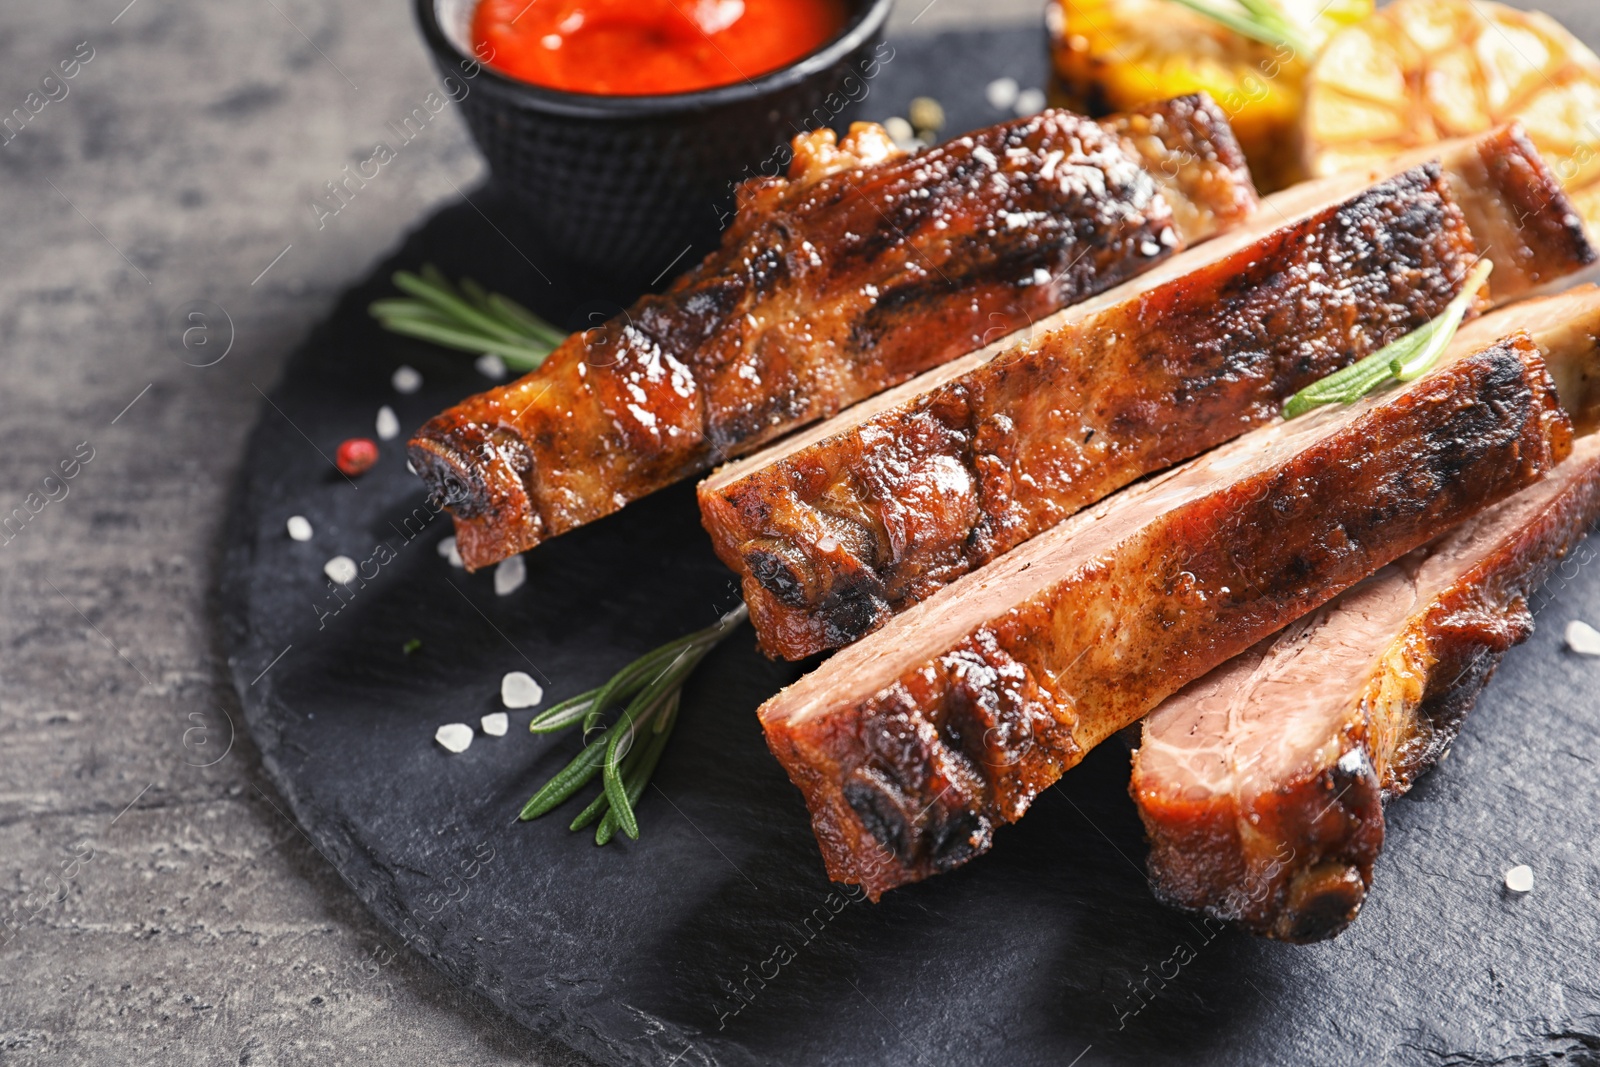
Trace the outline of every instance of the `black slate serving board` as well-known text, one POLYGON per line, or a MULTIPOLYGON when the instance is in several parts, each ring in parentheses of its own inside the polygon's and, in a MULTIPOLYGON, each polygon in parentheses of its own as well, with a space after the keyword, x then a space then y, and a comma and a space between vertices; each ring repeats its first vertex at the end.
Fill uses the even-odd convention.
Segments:
MULTIPOLYGON (((252 439, 229 528, 221 581, 225 639, 247 719, 268 771, 303 830, 397 938, 528 1026, 607 1064, 1469 1064, 1600 1063, 1600 837, 1596 689, 1600 665, 1565 652, 1559 633, 1570 617, 1600 621, 1600 567, 1570 562, 1542 602, 1537 635, 1510 656, 1446 762, 1389 811, 1389 839, 1365 914, 1335 943, 1293 948, 1218 930, 1155 903, 1144 881, 1141 831, 1128 795, 1126 746, 1104 744, 968 868, 868 903, 826 881, 800 799, 765 748, 752 710, 798 671, 761 659, 746 628, 713 654, 686 690, 684 719, 639 810, 643 839, 600 848, 564 827, 577 806, 534 824, 513 824, 520 803, 575 752, 576 738, 528 736, 529 711, 513 712, 511 733, 453 757, 431 741, 437 726, 498 710, 501 675, 526 669, 544 684, 547 703, 591 686, 641 651, 712 620, 737 601, 732 576, 714 560, 686 484, 527 554, 527 586, 497 598, 489 572, 469 577, 436 554, 448 522, 429 515, 396 440, 373 471, 350 484, 325 459, 345 436, 369 435, 379 404, 392 403, 406 429, 487 383, 465 359, 381 334, 364 314, 393 269, 432 261, 520 297, 576 327, 628 298, 556 268, 536 247, 518 251, 471 206, 444 209, 340 304, 292 360, 252 439), (344 604, 331 596, 321 565, 336 553, 366 562, 378 575, 344 604), (387 383, 402 361, 425 374, 422 392, 400 397, 387 383), (1503 891, 1504 870, 1531 863, 1537 887, 1524 898, 1503 891), (283 532, 288 515, 308 515, 317 534, 303 545, 283 532)), ((863 111, 874 118, 901 112, 917 92, 941 98, 954 131, 998 120, 981 88, 1003 73, 1039 86, 1044 69, 1038 32, 1011 31, 902 40, 863 111)), ((476 204, 496 216, 492 190, 476 204)))

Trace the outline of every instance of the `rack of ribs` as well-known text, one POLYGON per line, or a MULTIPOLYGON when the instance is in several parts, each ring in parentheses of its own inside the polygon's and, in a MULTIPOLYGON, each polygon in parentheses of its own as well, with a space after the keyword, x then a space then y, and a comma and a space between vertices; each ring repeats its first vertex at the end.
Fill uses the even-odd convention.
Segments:
POLYGON ((770 747, 805 797, 830 878, 862 885, 868 896, 959 866, 990 848, 995 826, 1021 818, 1035 796, 1109 735, 1137 721, 1174 692, 1456 524, 1537 480, 1569 452, 1572 432, 1539 348, 1524 334, 1465 355, 1455 348, 1447 362, 1414 382, 1347 406, 1261 427, 1175 470, 1130 487, 944 587, 770 699, 758 712, 770 747))
MULTIPOLYGON (((1402 794, 1444 753, 1505 652, 1533 632, 1530 602, 1553 570, 1600 515, 1600 434, 1578 439, 1572 455, 1544 479, 1384 569, 1289 628, 1185 687, 1145 719, 1130 788, 1150 837, 1150 880, 1159 898, 1277 939, 1303 943, 1335 936, 1355 918, 1371 886, 1374 862, 1384 840, 1383 802, 1402 794)), ((1476 322, 1477 336, 1518 323, 1530 324, 1547 349, 1563 343, 1588 359, 1567 359, 1557 391, 1581 429, 1593 429, 1600 364, 1600 292, 1591 287, 1476 322)))
POLYGON ((1205 97, 1183 97, 1099 122, 1056 110, 988 128, 912 155, 899 152, 877 126, 859 125, 838 145, 829 130, 798 138, 790 178, 757 179, 741 187, 739 209, 718 250, 659 295, 647 295, 609 323, 570 337, 534 373, 456 405, 428 422, 408 444, 410 462, 455 517, 458 549, 468 568, 482 567, 615 511, 626 503, 776 438, 1148 270, 1181 249, 1240 224, 1258 204, 1243 158, 1221 111, 1205 97))
POLYGON ((1473 220, 1493 238, 1495 298, 1513 297, 1584 268, 1596 258, 1565 196, 1518 130, 1507 129, 1445 147, 1441 157, 1349 194, 1367 175, 1347 176, 1270 200, 1251 225, 1189 251, 1130 283, 1060 314, 1021 345, 995 346, 955 361, 751 457, 724 466, 698 488, 702 520, 722 561, 738 573, 762 648, 771 656, 798 659, 848 644, 963 574, 982 566, 1108 493, 1273 419, 1291 394, 1435 317, 1454 294, 1474 257, 1473 220))

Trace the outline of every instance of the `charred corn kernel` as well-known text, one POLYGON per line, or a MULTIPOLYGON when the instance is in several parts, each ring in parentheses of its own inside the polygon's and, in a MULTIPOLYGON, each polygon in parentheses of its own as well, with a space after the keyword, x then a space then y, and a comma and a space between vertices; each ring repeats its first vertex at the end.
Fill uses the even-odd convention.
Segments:
MULTIPOLYGON (((1207 91, 1228 114, 1260 188, 1268 192, 1302 178, 1302 151, 1298 141, 1304 79, 1315 57, 1302 55, 1287 44, 1267 44, 1247 38, 1171 0, 1051 0, 1047 13, 1056 78, 1052 86, 1052 103, 1097 115, 1196 91, 1207 91)), ((1303 31, 1302 35, 1319 46, 1331 33, 1371 13, 1374 0, 1277 0, 1277 8, 1303 31)), ((1217 5, 1247 11, 1237 0, 1212 0, 1217 5)))
POLYGON ((1308 79, 1302 141, 1310 173, 1321 175, 1386 159, 1406 149, 1519 121, 1565 188, 1593 234, 1600 235, 1600 58, 1547 15, 1517 11, 1496 3, 1465 0, 1397 0, 1368 19, 1335 35, 1324 47, 1308 79))

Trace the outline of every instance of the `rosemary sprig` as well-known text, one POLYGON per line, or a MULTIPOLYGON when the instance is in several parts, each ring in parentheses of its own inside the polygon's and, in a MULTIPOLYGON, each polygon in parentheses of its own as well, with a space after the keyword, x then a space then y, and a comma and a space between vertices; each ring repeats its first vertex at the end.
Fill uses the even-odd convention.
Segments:
POLYGON ((560 702, 533 718, 529 728, 532 733, 555 733, 582 722, 585 745, 578 755, 530 798, 519 815, 523 821, 538 818, 568 800, 599 774, 603 789, 574 819, 568 828, 576 832, 600 820, 595 835, 596 845, 605 845, 619 829, 634 840, 640 835, 634 808, 651 777, 676 723, 683 685, 707 654, 749 616, 743 603, 713 625, 667 643, 630 662, 600 686, 560 702), (622 705, 618 716, 608 725, 600 725, 612 705, 622 705))
POLYGON ((562 332, 523 307, 498 293, 489 293, 468 277, 454 287, 435 266, 426 263, 417 274, 400 270, 393 275, 394 285, 411 296, 375 301, 368 310, 387 330, 463 351, 498 355, 510 369, 524 372, 537 368, 551 351, 566 338, 562 332))
POLYGON ((1284 46, 1308 60, 1318 51, 1317 46, 1295 19, 1282 10, 1274 0, 1238 0, 1238 9, 1227 6, 1231 0, 1172 0, 1177 3, 1247 38, 1268 44, 1284 46))
POLYGON ((1468 274, 1461 290, 1440 315, 1422 327, 1400 338, 1358 362, 1322 379, 1292 396, 1283 409, 1283 418, 1290 419, 1322 405, 1338 402, 1351 403, 1389 381, 1409 382, 1423 375, 1433 366, 1455 336, 1471 303, 1488 278, 1493 266, 1489 259, 1479 259, 1468 274))

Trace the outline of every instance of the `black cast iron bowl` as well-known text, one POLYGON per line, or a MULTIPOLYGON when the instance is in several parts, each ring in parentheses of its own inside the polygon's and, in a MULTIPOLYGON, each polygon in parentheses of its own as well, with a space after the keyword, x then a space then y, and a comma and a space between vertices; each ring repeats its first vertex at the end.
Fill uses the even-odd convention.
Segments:
POLYGON ((469 28, 476 0, 415 0, 422 33, 497 182, 519 204, 527 234, 578 267, 647 285, 689 252, 710 249, 732 214, 734 184, 751 176, 781 174, 789 159, 788 141, 797 133, 837 125, 852 104, 864 97, 880 65, 877 51, 892 0, 850 0, 851 15, 843 31, 826 45, 787 66, 745 82, 695 92, 649 96, 607 96, 573 93, 533 86, 497 72, 472 51, 469 28))

